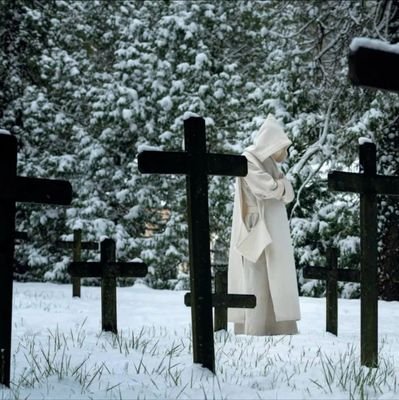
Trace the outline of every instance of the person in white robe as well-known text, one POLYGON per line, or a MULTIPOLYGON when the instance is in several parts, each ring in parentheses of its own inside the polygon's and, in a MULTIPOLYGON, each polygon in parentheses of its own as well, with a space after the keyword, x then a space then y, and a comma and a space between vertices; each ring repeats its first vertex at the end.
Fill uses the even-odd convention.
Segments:
POLYGON ((286 205, 294 199, 294 192, 291 184, 281 171, 279 165, 287 156, 287 150, 291 143, 282 127, 273 115, 269 114, 259 131, 252 145, 245 149, 243 154, 248 160, 248 175, 236 179, 232 230, 229 255, 228 280, 228 292, 236 294, 255 294, 257 304, 254 309, 228 309, 229 322, 234 322, 234 330, 236 334, 259 335, 298 334, 296 321, 300 319, 300 309, 294 255, 287 214, 286 205))

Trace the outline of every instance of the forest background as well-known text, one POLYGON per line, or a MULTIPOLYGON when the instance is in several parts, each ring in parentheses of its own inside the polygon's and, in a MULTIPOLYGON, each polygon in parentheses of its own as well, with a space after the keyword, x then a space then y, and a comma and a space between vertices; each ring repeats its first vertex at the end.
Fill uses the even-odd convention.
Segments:
MULTIPOLYGON (((293 143, 289 159, 282 167, 296 190, 296 199, 288 208, 301 295, 320 296, 324 291, 323 282, 303 280, 302 268, 307 265, 325 265, 325 248, 336 245, 340 252, 340 267, 359 268, 359 196, 328 192, 326 175, 331 169, 358 172, 358 139, 366 136, 377 144, 378 173, 398 176, 399 126, 398 95, 352 87, 348 80, 347 56, 352 39, 356 37, 376 38, 391 43, 397 42, 399 3, 395 0, 373 1, 288 1, 284 0, 154 1, 126 1, 0 0, 0 127, 17 136, 19 145, 18 170, 19 175, 68 179, 73 185, 74 197, 71 207, 17 205, 17 229, 28 233, 30 240, 16 249, 16 278, 21 280, 69 282, 66 266, 71 259, 68 253, 55 247, 59 238, 72 240, 72 229, 82 229, 84 240, 99 240, 106 236, 117 240, 118 259, 127 261, 138 256, 150 266, 146 282, 150 287, 184 289, 188 283, 186 268, 188 257, 185 180, 182 176, 141 175, 137 168, 137 154, 144 149, 183 150, 183 121, 189 114, 205 117, 209 151, 239 154, 248 146, 268 113, 273 113, 284 125, 293 143)), ((392 279, 399 267, 399 204, 395 199, 381 196, 379 200, 379 274, 381 299, 399 300, 399 284, 392 279)), ((210 177, 209 182, 211 242, 221 259, 226 258, 230 234, 234 178, 210 177)), ((358 297, 360 286, 352 283, 340 283, 341 297, 358 297)), ((85 258, 94 259, 99 255, 90 252, 85 258)))

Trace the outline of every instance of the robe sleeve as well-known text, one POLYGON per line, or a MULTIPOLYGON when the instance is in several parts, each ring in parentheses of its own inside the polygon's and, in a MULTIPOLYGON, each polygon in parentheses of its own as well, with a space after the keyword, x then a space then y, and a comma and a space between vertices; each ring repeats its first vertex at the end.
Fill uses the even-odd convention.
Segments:
POLYGON ((285 204, 287 204, 293 201, 295 197, 294 191, 291 182, 285 177, 283 177, 282 180, 284 184, 285 189, 282 199, 285 204))
POLYGON ((248 159, 248 173, 243 179, 255 197, 261 200, 270 199, 274 198, 280 200, 281 200, 285 191, 285 186, 283 180, 279 179, 275 180, 271 175, 253 163, 248 159))

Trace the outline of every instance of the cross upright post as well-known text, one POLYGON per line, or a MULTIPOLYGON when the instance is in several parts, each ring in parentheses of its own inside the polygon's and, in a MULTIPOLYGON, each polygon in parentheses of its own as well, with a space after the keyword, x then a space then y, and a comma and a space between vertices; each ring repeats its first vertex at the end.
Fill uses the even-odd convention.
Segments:
POLYGON ((26 202, 68 205, 72 199, 72 189, 70 183, 65 181, 20 177, 16 175, 17 157, 17 142, 15 137, 9 134, 0 133, 0 250, 0 293, 2 298, 0 302, 0 383, 9 386, 10 382, 11 349, 12 327, 12 303, 13 281, 13 265, 15 238, 15 222, 16 202, 26 202))
POLYGON ((206 151, 205 120, 191 118, 185 121, 184 129, 185 149, 191 156, 190 174, 186 175, 188 207, 188 217, 190 260, 190 285, 192 293, 194 318, 192 318, 193 330, 198 334, 198 340, 193 342, 194 359, 201 360, 206 367, 213 371, 215 370, 214 359, 214 348, 212 314, 212 300, 209 226, 207 161, 204 155, 206 151))
MULTIPOLYGON (((79 228, 79 230, 74 230, 73 234, 74 238, 73 243, 73 261, 75 262, 79 262, 81 261, 82 239, 82 232, 79 228)), ((73 291, 72 296, 75 297, 80 297, 81 295, 81 279, 79 278, 74 277, 73 279, 72 277, 72 285, 73 291)))
POLYGON ((101 255, 100 262, 73 262, 68 267, 68 272, 71 276, 80 278, 97 277, 101 277, 101 302, 102 330, 117 334, 117 306, 116 279, 119 277, 144 277, 147 273, 147 266, 141 262, 116 262, 116 247, 114 239, 104 239, 101 243, 100 247, 101 255))
POLYGON ((193 357, 194 363, 199 363, 215 373, 214 345, 213 336, 211 272, 208 197, 208 175, 246 176, 247 172, 247 162, 245 157, 241 156, 228 155, 207 153, 206 148, 205 122, 203 118, 192 117, 184 121, 185 152, 172 152, 144 151, 138 155, 138 165, 140 172, 147 173, 176 174, 182 174, 186 175, 189 239, 190 275, 191 295, 189 295, 191 304, 193 347, 193 357))
MULTIPOLYGON (((377 368, 378 362, 378 313, 377 246, 377 198, 375 190, 368 190, 360 194, 360 208, 361 254, 361 334, 363 338, 361 341, 361 364, 377 368)), ((374 144, 369 143, 359 147, 359 159, 360 167, 365 177, 376 177, 376 148, 374 144)))
MULTIPOLYGON (((223 264, 214 265, 214 279, 215 293, 223 296, 227 296, 228 292, 228 276, 227 265, 223 264)), ((227 330, 228 315, 228 311, 227 307, 215 307, 214 314, 214 331, 227 330)))
MULTIPOLYGON (((0 383, 9 386, 10 382, 11 337, 12 335, 12 305, 13 283, 13 266, 15 234, 15 215, 16 211, 15 202, 11 197, 7 198, 1 196, 0 203, 0 284, 2 300, 0 303, 0 317, 1 322, 0 335, 0 383)), ((9 138, 4 135, 0 135, 0 185, 1 189, 6 188, 9 190, 15 188, 16 182, 17 150, 15 140, 8 140, 9 138)))
MULTIPOLYGON (((57 241, 56 246, 66 248, 72 248, 73 252, 73 262, 81 262, 81 253, 83 249, 90 250, 98 250, 98 243, 94 242, 90 242, 84 241, 82 243, 82 233, 81 229, 75 229, 73 232, 73 242, 65 241, 57 241)), ((72 285, 72 297, 81 297, 81 277, 71 277, 72 285)))
POLYGON ((328 248, 327 251, 327 261, 330 267, 328 273, 327 287, 326 306, 326 330, 333 333, 337 336, 338 326, 338 299, 337 282, 338 278, 337 261, 338 256, 336 248, 328 248))
MULTIPOLYGON (((117 308, 116 285, 116 275, 112 269, 106 267, 103 270, 101 284, 101 293, 102 315, 102 329, 105 331, 110 331, 117 334, 117 308)), ((100 252, 101 250, 101 261, 105 267, 109 262, 110 263, 116 263, 116 245, 114 240, 110 239, 106 239, 101 242, 100 252)))

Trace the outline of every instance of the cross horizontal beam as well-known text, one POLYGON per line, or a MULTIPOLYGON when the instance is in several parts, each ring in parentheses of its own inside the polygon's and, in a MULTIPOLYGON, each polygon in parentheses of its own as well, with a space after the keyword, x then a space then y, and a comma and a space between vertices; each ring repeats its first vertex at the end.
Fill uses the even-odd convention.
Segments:
POLYGON ((104 275, 118 277, 145 277, 147 273, 147 267, 145 264, 138 262, 108 262, 105 264, 102 262, 73 262, 68 267, 68 272, 71 276, 83 278, 96 277, 104 277, 104 275))
MULTIPOLYGON (((227 295, 223 294, 212 294, 212 306, 215 307, 238 308, 256 308, 256 296, 252 295, 228 294, 227 295)), ((191 293, 189 292, 184 295, 184 302, 186 306, 191 307, 191 293)))
POLYGON ((356 50, 350 52, 348 57, 349 65, 349 79, 354 85, 399 92, 399 54, 379 49, 376 49, 363 46, 359 46, 356 50))
MULTIPOLYGON (((328 280, 328 273, 331 271, 327 268, 319 267, 305 267, 303 270, 303 277, 307 279, 328 280)), ((352 269, 337 269, 337 280, 339 281, 356 282, 360 282, 360 271, 352 269)))
POLYGON ((138 154, 138 167, 139 171, 143 173, 174 174, 186 174, 189 170, 189 155, 184 152, 172 152, 150 151, 144 151, 138 154))
POLYGON ((395 196, 399 196, 399 176, 384 176, 380 175, 370 176, 365 176, 360 173, 353 173, 334 171, 328 174, 328 189, 334 191, 358 193, 372 193, 395 196))
MULTIPOLYGON (((80 244, 81 249, 88 250, 98 250, 100 245, 96 242, 83 241, 80 244)), ((75 242, 71 241, 56 241, 56 246, 62 248, 68 249, 72 249, 75 248, 75 242)))
POLYGON ((15 177, 15 187, 2 188, 2 192, 0 194, 0 200, 13 200, 18 202, 39 203, 46 204, 69 205, 72 200, 72 186, 68 181, 25 177, 15 177))
MULTIPOLYGON (((186 175, 190 174, 191 168, 191 155, 187 152, 172 152, 150 151, 143 151, 138 156, 138 167, 140 172, 145 173, 172 174, 177 174, 186 175)), ((206 175, 233 176, 245 176, 247 173, 247 161, 245 157, 234 155, 205 153, 204 157, 207 157, 207 164, 206 175)))

